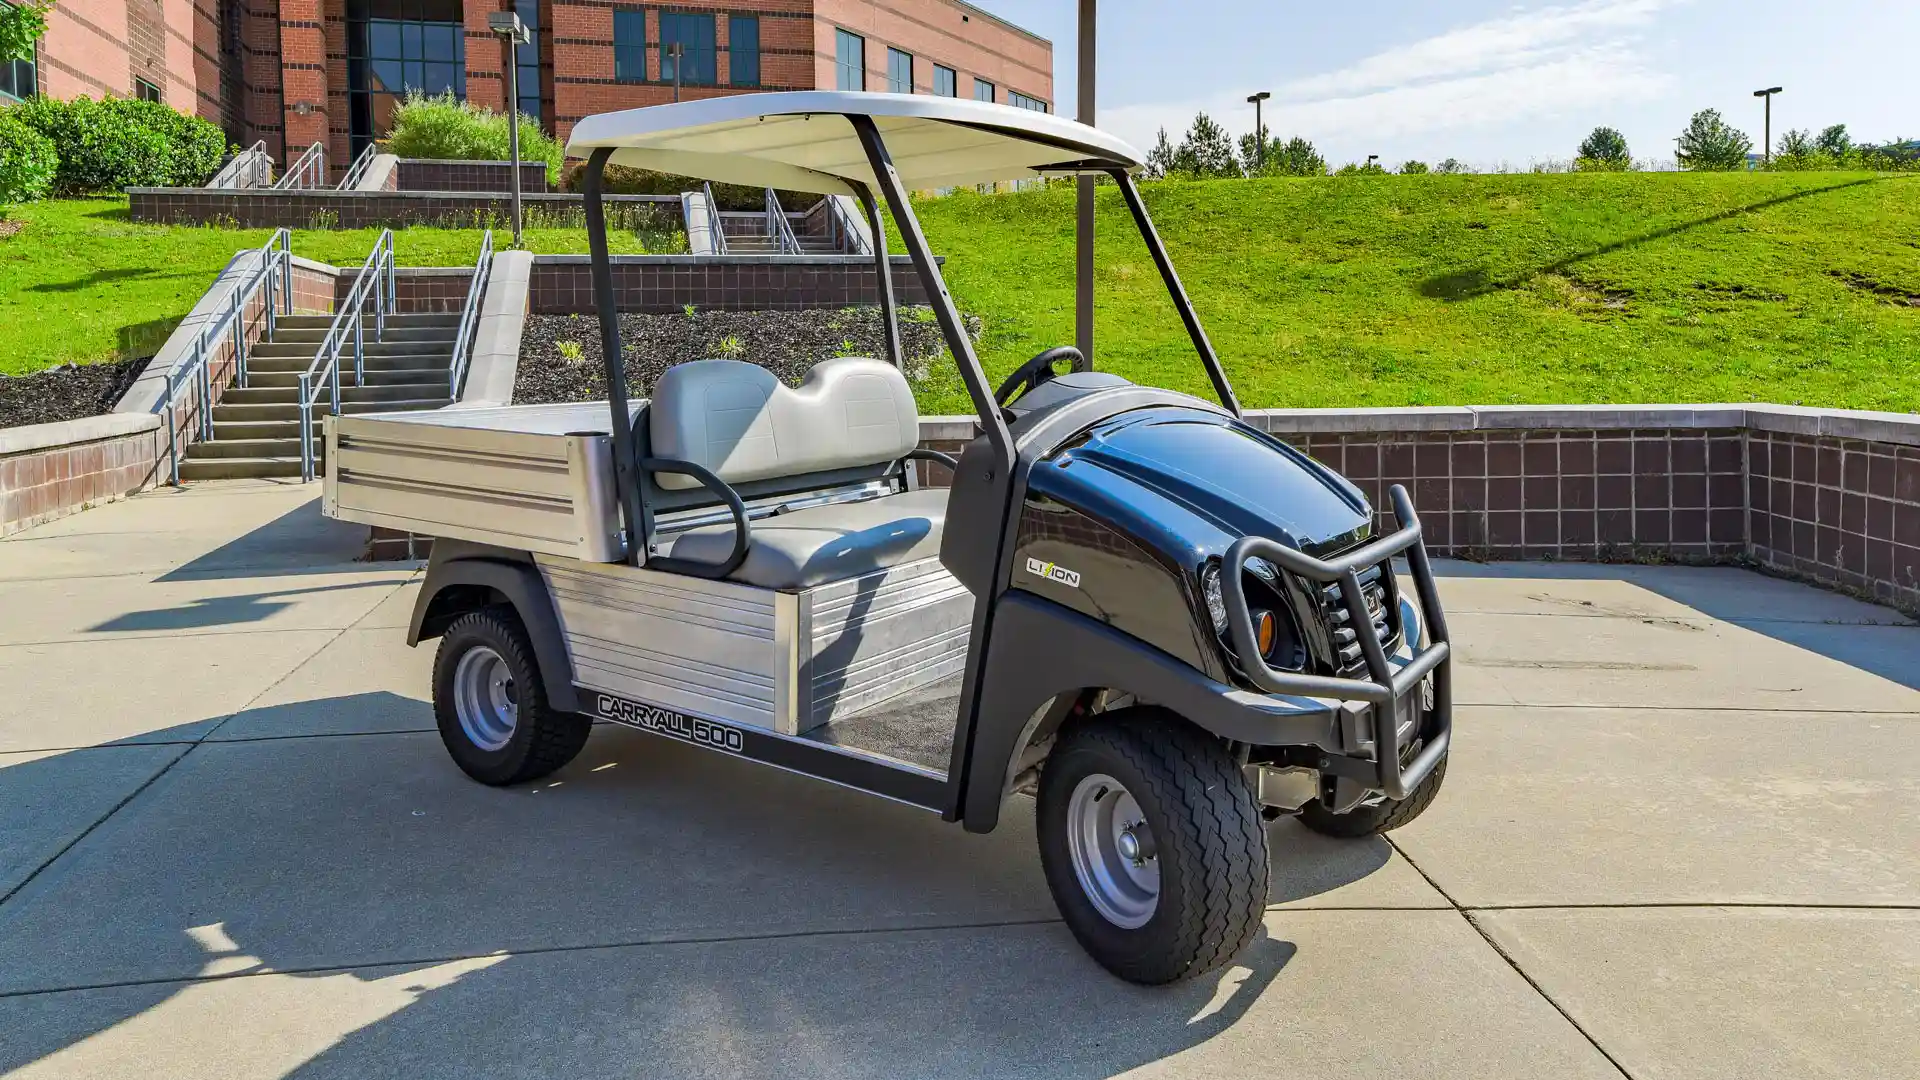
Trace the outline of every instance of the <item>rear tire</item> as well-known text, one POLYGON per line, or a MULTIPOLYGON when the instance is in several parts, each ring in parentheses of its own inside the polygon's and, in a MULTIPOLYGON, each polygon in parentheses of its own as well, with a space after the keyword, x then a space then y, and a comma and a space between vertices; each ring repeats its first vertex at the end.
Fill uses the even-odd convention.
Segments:
POLYGON ((556 711, 549 705, 527 630, 511 606, 500 605, 471 612, 456 619, 443 635, 435 660, 433 703, 442 740, 457 765, 472 778, 484 784, 503 786, 541 778, 564 766, 580 752, 591 730, 591 721, 584 716, 556 711))
POLYGON ((1191 978, 1226 964, 1257 935, 1268 894, 1269 868, 1266 835, 1259 808, 1241 770, 1224 744, 1163 709, 1136 708, 1103 715, 1068 730, 1046 760, 1039 785, 1037 815, 1040 852, 1046 878, 1068 928, 1096 961, 1121 978, 1140 984, 1163 984, 1191 978))
POLYGON ((1316 832, 1335 838, 1351 839, 1384 834, 1412 822, 1430 806, 1441 788, 1447 768, 1447 758, 1443 757, 1435 766, 1433 772, 1403 800, 1382 800, 1371 805, 1358 806, 1347 812, 1335 814, 1318 802, 1309 803, 1301 809, 1299 816, 1302 824, 1316 832))

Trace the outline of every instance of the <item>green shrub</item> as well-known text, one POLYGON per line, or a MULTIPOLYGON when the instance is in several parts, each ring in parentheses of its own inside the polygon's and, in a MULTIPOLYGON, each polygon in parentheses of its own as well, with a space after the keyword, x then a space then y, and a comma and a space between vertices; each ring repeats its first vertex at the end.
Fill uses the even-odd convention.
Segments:
POLYGON ((222 131, 210 122, 181 114, 159 102, 81 97, 67 101, 38 96, 14 107, 11 114, 52 141, 60 162, 53 186, 59 194, 114 192, 134 186, 199 186, 218 170, 228 148, 222 131))
MULTIPOLYGON (((414 91, 395 110, 385 150, 402 158, 499 161, 511 160, 509 116, 462 101, 450 93, 430 97, 414 91)), ((537 120, 522 113, 519 126, 520 157, 525 162, 545 161, 549 185, 560 183, 563 146, 542 131, 537 120)))
POLYGON ((51 189, 59 162, 54 143, 30 126, 13 117, 10 111, 0 111, 0 206, 39 199, 51 189))

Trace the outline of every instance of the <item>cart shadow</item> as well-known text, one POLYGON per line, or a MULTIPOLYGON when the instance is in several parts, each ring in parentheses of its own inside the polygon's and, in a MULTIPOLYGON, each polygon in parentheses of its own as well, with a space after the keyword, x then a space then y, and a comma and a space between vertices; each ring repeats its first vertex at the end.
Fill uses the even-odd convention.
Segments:
POLYGON ((368 528, 323 517, 318 485, 314 484, 313 498, 237 537, 199 555, 154 580, 165 582, 208 577, 260 577, 278 574, 317 574, 331 572, 362 572, 388 566, 401 573, 416 564, 403 562, 372 564, 362 561, 367 554, 368 528))
MULTIPOLYGON (((256 710, 289 714, 276 739, 200 745, 74 849, 49 842, 45 872, 0 906, 0 970, 45 970, 31 985, 96 988, 0 998, 0 1074, 183 1075, 306 1077, 541 1075, 564 1065, 568 1077, 1112 1075, 1184 1052, 1230 1031, 1289 965, 1297 947, 1263 935, 1226 970, 1170 989, 1133 987, 1096 967, 1054 915, 1035 865, 1030 813, 1008 813, 998 835, 972 836, 923 814, 621 728, 599 728, 580 759, 539 786, 490 790, 459 777, 430 732, 301 738, 327 718, 392 708, 391 694, 360 694, 256 710)), ((1285 823, 1275 828, 1274 903, 1336 888, 1380 868, 1386 844, 1334 845, 1285 823)), ((71 753, 0 769, 0 810, 15 812, 90 766, 71 753)), ((172 733, 192 742, 199 724, 172 733)))

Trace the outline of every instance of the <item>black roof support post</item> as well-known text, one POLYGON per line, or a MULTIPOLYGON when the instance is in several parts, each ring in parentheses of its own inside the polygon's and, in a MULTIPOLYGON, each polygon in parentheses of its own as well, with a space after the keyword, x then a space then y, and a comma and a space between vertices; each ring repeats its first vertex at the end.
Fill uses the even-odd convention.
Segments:
POLYGON ((883 218, 870 188, 863 184, 855 184, 855 191, 866 215, 872 237, 872 245, 876 271, 876 280, 883 323, 884 340, 888 359, 897 368, 905 370, 903 349, 897 315, 896 297, 891 275, 891 267, 883 218))
POLYGON ((1148 214, 1138 188, 1131 175, 1121 168, 1109 171, 1120 188, 1142 236, 1157 267, 1222 404, 1237 417, 1242 415, 1242 410, 1228 379, 1148 214))
POLYGON ((953 301, 909 203, 908 196, 872 117, 863 115, 846 116, 859 136, 871 167, 944 334, 984 432, 995 452, 996 464, 1002 473, 1011 468, 1016 456, 1011 437, 953 301))
POLYGON ((616 481, 627 542, 626 562, 636 566, 643 565, 645 539, 640 502, 640 485, 637 473, 638 456, 635 443, 607 237, 603 196, 603 173, 613 148, 604 147, 593 150, 586 167, 582 202, 589 243, 594 300, 600 325, 608 392, 616 481))

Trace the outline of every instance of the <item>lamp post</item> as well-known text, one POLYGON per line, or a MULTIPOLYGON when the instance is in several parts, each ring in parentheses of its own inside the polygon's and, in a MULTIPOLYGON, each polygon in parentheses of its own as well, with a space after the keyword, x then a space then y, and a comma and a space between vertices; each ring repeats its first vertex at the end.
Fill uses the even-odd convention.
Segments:
POLYGON ((1265 132, 1262 117, 1262 103, 1272 96, 1270 92, 1262 91, 1249 96, 1246 100, 1255 106, 1256 114, 1255 138, 1256 142, 1256 168, 1260 171, 1264 171, 1265 153, 1268 141, 1265 132))
MULTIPOLYGON (((1093 287, 1096 177, 1083 174, 1077 178, 1076 267, 1076 345, 1081 354, 1084 369, 1091 370, 1093 362, 1094 312, 1093 287)), ((1096 0, 1078 0, 1078 73, 1077 118, 1082 124, 1095 125, 1096 55, 1096 0)))
POLYGON ((1776 86, 1771 88, 1755 91, 1754 96, 1764 99, 1765 105, 1765 125, 1763 129, 1763 163, 1770 165, 1771 157, 1771 97, 1783 91, 1783 87, 1776 86))
POLYGON ((516 46, 530 42, 530 34, 515 11, 496 11, 488 14, 488 28, 502 38, 507 77, 507 108, 509 119, 511 212, 512 246, 516 249, 522 248, 522 215, 520 146, 518 135, 518 102, 516 46))
POLYGON ((1367 156, 1366 163, 1367 167, 1372 167, 1379 158, 1380 155, 1376 154, 1371 154, 1367 156))
POLYGON ((668 44, 666 53, 674 59, 673 92, 673 102, 678 103, 681 99, 682 61, 684 54, 684 47, 681 42, 676 41, 668 44))

